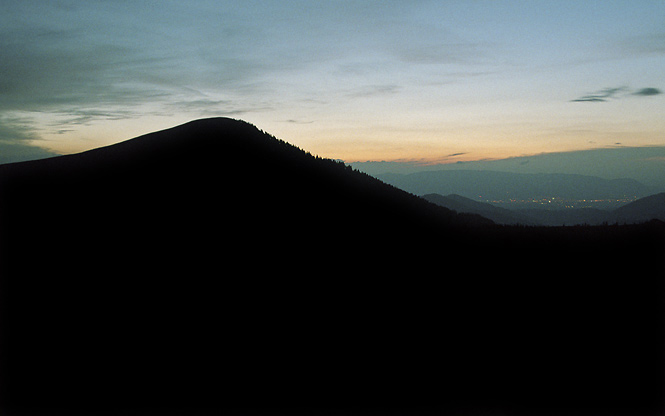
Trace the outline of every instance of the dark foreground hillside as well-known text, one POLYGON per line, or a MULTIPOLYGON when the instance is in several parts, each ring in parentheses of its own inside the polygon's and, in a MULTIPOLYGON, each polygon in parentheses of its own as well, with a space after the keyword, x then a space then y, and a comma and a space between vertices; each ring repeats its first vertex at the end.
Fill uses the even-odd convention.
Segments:
POLYGON ((513 228, 493 226, 481 217, 457 215, 330 160, 315 158, 242 122, 226 119, 206 119, 81 154, 0 167, 1 411, 8 415, 224 415, 525 414, 657 414, 663 410, 665 360, 663 290, 665 244, 662 223, 622 227, 513 228))

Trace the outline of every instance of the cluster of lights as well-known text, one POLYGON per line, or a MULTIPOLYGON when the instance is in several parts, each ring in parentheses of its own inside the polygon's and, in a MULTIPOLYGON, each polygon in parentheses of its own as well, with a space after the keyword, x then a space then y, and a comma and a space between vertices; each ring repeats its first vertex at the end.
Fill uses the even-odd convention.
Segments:
MULTIPOLYGON (((549 197, 522 199, 512 198, 503 200, 501 199, 493 199, 489 200, 485 199, 486 202, 502 205, 513 204, 549 206, 555 206, 561 208, 582 208, 608 204, 624 204, 632 202, 638 199, 637 195, 632 197, 600 199, 567 199, 556 197, 549 197)), ((478 195, 478 200, 483 200, 482 196, 478 195)))

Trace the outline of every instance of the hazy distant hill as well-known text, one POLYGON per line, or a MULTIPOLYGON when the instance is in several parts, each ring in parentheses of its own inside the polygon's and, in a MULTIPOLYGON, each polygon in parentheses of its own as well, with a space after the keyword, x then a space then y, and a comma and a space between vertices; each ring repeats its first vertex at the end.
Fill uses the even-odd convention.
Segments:
POLYGON ((614 413, 650 415, 662 411, 665 309, 662 302, 663 227, 657 223, 642 226, 542 228, 496 226, 476 215, 458 215, 330 160, 315 157, 238 120, 205 119, 80 154, 0 166, 0 411, 11 416, 70 415, 387 415, 478 414, 489 411, 510 414, 614 413))
POLYGON ((418 195, 434 193, 443 195, 458 194, 468 198, 488 200, 559 198, 568 199, 601 199, 648 196, 653 193, 652 189, 632 179, 618 179, 610 180, 596 177, 572 174, 522 174, 503 172, 464 170, 441 170, 404 174, 396 174, 388 173, 376 176, 380 179, 399 188, 418 195))

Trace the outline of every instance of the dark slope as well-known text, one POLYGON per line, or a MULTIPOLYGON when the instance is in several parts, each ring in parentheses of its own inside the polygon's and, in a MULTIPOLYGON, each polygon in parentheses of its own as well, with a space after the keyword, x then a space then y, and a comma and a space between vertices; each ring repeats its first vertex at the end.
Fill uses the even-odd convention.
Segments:
POLYGON ((665 221, 665 193, 659 193, 635 201, 625 205, 613 211, 610 216, 610 219, 619 223, 631 223, 642 222, 656 219, 665 221))
POLYGON ((5 216, 11 221, 13 214, 31 218, 53 232, 63 232, 56 238, 62 238, 74 232, 77 224, 88 222, 110 222, 114 225, 103 230, 117 233, 126 224, 140 223, 151 231, 167 233, 192 232, 205 228, 227 234, 242 230, 241 235, 260 232, 265 243, 273 239, 279 244, 288 236, 275 234, 292 230, 315 234, 361 232, 365 231, 395 233, 433 224, 452 226, 488 222, 473 216, 461 216, 429 204, 422 200, 330 160, 319 159, 259 131, 249 124, 227 119, 209 119, 195 122, 114 145, 80 154, 0 167, 0 177, 4 177, 14 201, 26 201, 5 216))
POLYGON ((515 211, 519 214, 530 219, 535 223, 546 226, 585 225, 599 225, 609 222, 610 212, 593 208, 567 208, 563 209, 520 209, 515 211))
POLYGON ((662 226, 558 229, 479 227, 480 217, 457 215, 329 160, 315 158, 240 121, 209 118, 81 154, 0 167, 0 217, 2 276, 1 410, 9 415, 177 414, 420 414, 460 412, 647 414, 661 410, 663 385, 662 226))
POLYGON ((70 274, 101 273, 110 275, 128 273, 124 265, 136 258, 141 265, 147 257, 155 260, 149 266, 189 274, 208 263, 194 261, 214 258, 236 260, 241 256, 257 256, 268 262, 294 256, 316 262, 334 257, 338 269, 350 268, 356 262, 351 257, 360 249, 393 250, 404 239, 435 227, 444 227, 447 233, 465 225, 490 223, 478 216, 455 214, 333 161, 314 157, 243 122, 227 119, 206 119, 88 152, 31 162, 0 166, 0 191, 6 196, 2 214, 7 254, 3 262, 9 271, 22 271, 24 255, 31 258, 38 240, 40 264, 32 267, 64 269, 70 274), (370 247, 358 247, 358 243, 344 236, 352 234, 373 235, 370 247), (229 246, 220 251, 218 246, 229 241, 229 246))

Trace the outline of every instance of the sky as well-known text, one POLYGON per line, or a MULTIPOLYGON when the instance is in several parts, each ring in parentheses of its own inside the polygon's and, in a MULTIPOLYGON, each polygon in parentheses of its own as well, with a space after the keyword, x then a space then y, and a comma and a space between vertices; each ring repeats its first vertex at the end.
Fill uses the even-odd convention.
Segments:
MULTIPOLYGON (((621 148, 664 148, 665 140, 665 2, 655 0, 547 1, 393 1, 197 0, 187 1, 1 0, 0 5, 0 163, 83 151, 204 117, 223 116, 246 120, 263 130, 315 154, 347 161, 394 161, 427 164, 463 162, 585 150, 621 148)), ((665 167, 662 151, 648 157, 650 163, 665 167)))

